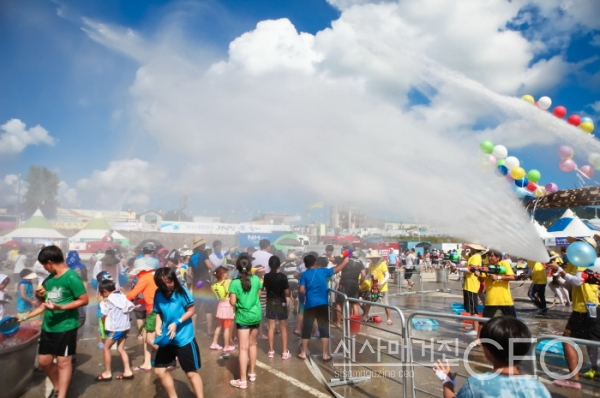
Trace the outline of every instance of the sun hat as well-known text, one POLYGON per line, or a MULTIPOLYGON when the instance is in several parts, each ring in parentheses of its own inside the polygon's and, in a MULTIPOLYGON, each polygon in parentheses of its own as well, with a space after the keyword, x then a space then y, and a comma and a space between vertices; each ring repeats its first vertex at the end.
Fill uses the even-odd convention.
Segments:
POLYGON ((181 252, 181 255, 184 256, 191 256, 193 255, 193 251, 188 249, 189 250, 185 250, 181 252))
MULTIPOLYGON (((595 249, 597 248, 597 244, 595 239, 591 237, 567 237, 567 242, 572 243, 576 241, 582 241, 587 243, 591 245, 595 249)), ((600 237, 598 234, 595 234, 594 237, 600 237)))
POLYGON ((382 256, 383 255, 379 254, 378 250, 370 250, 369 254, 366 257, 366 259, 369 259, 382 258, 382 256))
POLYGON ((134 260, 134 264, 132 269, 129 273, 129 275, 136 275, 143 271, 154 271, 155 269, 156 268, 149 264, 148 263, 144 257, 134 260))
POLYGON ((293 252, 292 252, 288 254, 287 257, 288 260, 297 260, 297 257, 295 253, 293 252))
POLYGON ((464 247, 473 249, 474 250, 481 251, 485 251, 486 249, 485 247, 478 244, 472 243, 466 243, 464 247))
POLYGON ((26 268, 22 270, 20 274, 21 279, 26 280, 33 280, 38 278, 38 276, 36 273, 29 269, 26 268))
POLYGON ((205 239, 203 237, 199 236, 195 236, 193 239, 192 249, 195 249, 200 246, 207 243, 205 239))
POLYGON ((121 260, 120 259, 116 257, 115 251, 111 249, 107 250, 106 250, 105 254, 99 261, 102 263, 109 265, 114 265, 118 264, 121 260))

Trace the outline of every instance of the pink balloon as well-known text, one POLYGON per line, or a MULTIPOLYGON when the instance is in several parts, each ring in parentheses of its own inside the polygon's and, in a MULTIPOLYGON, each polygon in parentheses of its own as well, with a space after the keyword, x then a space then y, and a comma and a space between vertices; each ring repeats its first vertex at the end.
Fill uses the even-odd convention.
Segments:
POLYGON ((489 162, 492 166, 496 166, 497 159, 496 158, 494 155, 489 155, 489 162))
POLYGON ((577 167, 576 163, 571 159, 564 159, 559 162, 559 167, 562 171, 566 172, 570 172, 576 169, 577 167))
POLYGON ((589 178, 592 178, 594 174, 594 167, 590 165, 585 165, 580 168, 580 171, 589 178))
POLYGON ((509 172, 506 176, 506 180, 510 182, 514 182, 515 181, 510 174, 509 172))
POLYGON ((567 120, 568 123, 575 126, 579 126, 581 122, 581 117, 577 115, 571 115, 567 120))
POLYGON ((553 183, 547 183, 545 187, 547 192, 549 193, 553 193, 558 191, 558 187, 557 184, 553 183))
POLYGON ((560 159, 570 159, 573 155, 574 153, 572 148, 568 146, 561 146, 558 151, 558 155, 562 158, 560 159))

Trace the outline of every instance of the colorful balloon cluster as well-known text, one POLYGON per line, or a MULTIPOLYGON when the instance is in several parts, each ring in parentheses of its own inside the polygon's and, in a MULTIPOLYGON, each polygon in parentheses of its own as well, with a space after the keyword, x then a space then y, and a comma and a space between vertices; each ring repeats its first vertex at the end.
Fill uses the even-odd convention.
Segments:
MULTIPOLYGON (((595 127, 593 122, 591 118, 587 117, 583 117, 583 118, 578 115, 573 114, 567 118, 567 122, 572 125, 581 129, 585 132, 589 134, 593 131, 595 127)), ((530 95, 524 95, 522 99, 530 103, 537 105, 540 109, 544 110, 548 110, 552 104, 552 100, 546 96, 540 97, 536 103, 534 97, 530 95)), ((557 106, 551 111, 555 116, 562 119, 567 115, 567 109, 563 106, 557 106)))
MULTIPOLYGON (((539 197, 551 193, 558 191, 557 185, 553 183, 546 184, 545 186, 539 184, 541 177, 540 171, 534 169, 527 171, 521 167, 519 159, 513 156, 508 156, 508 151, 506 147, 502 145, 494 145, 490 140, 485 140, 480 143, 480 148, 483 153, 489 156, 489 162, 496 166, 498 171, 501 175, 505 176, 508 181, 513 182, 518 188, 516 192, 519 197, 530 196, 534 194, 539 197)), ((600 164, 600 154, 598 160, 600 164)))
POLYGON ((559 167, 562 171, 567 172, 577 171, 589 178, 593 177, 595 172, 593 168, 600 169, 600 154, 593 153, 588 156, 588 161, 590 164, 582 166, 583 167, 579 168, 573 159, 574 153, 573 149, 569 146, 563 145, 558 150, 558 154, 561 159, 559 162, 559 167))

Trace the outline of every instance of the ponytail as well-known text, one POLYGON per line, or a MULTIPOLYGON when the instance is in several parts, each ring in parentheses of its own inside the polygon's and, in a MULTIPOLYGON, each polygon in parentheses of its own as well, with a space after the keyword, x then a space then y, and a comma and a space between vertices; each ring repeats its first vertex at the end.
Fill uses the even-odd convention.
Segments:
POLYGON ((249 292, 251 289, 251 284, 250 280, 249 275, 251 268, 251 264, 250 260, 246 257, 239 257, 236 263, 236 267, 239 273, 240 273, 240 277, 242 288, 244 292, 249 292))
POLYGON ((281 263, 281 261, 279 257, 277 256, 271 256, 269 259, 268 264, 270 268, 270 272, 271 274, 275 274, 280 267, 281 263))

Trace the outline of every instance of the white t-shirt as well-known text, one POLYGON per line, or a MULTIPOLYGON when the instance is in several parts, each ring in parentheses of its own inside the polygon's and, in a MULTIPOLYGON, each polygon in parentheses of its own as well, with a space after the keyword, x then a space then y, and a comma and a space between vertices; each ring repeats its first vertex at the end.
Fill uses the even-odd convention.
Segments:
POLYGON ((406 256, 406 268, 409 269, 414 268, 414 262, 416 259, 416 257, 411 253, 406 256))
POLYGON ((220 267, 218 266, 223 266, 225 262, 225 256, 223 251, 220 253, 222 254, 222 258, 220 260, 215 253, 211 253, 209 257, 210 262, 212 263, 215 268, 220 267))
POLYGON ((15 262, 14 270, 13 272, 17 274, 19 273, 25 268, 26 256, 22 254, 20 254, 16 257, 15 262))
POLYGON ((39 261, 36 261, 36 262, 33 267, 33 271, 37 274, 38 278, 39 284, 44 280, 50 275, 39 261))
POLYGON ((106 316, 105 326, 105 330, 112 332, 126 331, 130 329, 130 322, 129 313, 133 311, 134 307, 133 303, 127 299, 125 295, 118 291, 115 291, 108 296, 107 300, 100 303, 100 307, 102 314, 106 316))
POLYGON ((252 261, 252 265, 254 268, 258 268, 262 266, 264 267, 263 270, 266 270, 265 273, 269 273, 270 272, 270 268, 268 264, 270 257, 272 257, 272 254, 266 251, 260 250, 255 252, 251 255, 256 259, 252 261))

